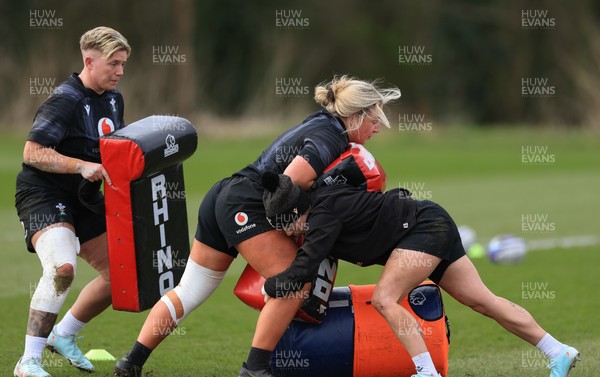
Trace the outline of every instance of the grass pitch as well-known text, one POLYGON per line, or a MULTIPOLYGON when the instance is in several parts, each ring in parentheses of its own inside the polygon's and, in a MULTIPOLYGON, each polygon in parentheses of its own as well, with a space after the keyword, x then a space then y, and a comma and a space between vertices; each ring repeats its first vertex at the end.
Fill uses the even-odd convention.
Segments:
MULTIPOLYGON (((535 132, 521 129, 497 129, 485 130, 461 128, 425 133, 412 133, 386 129, 367 145, 388 173, 388 188, 406 186, 419 198, 431 199, 443 205, 459 224, 469 225, 477 231, 479 241, 484 244, 496 234, 512 233, 528 240, 553 239, 584 235, 600 236, 598 225, 600 177, 600 141, 593 136, 574 133, 535 132)), ((531 251, 521 264, 510 266, 494 265, 482 258, 474 261, 483 279, 492 291, 528 309, 543 327, 559 339, 579 348, 583 358, 571 376, 597 376, 600 369, 600 330, 595 319, 600 308, 600 294, 595 276, 600 260, 599 245, 531 251)), ((257 313, 240 302, 231 292, 245 263, 239 257, 215 294, 197 310, 153 353, 144 370, 150 376, 232 376, 236 374, 249 349, 257 313)), ((22 351, 29 300, 41 272, 37 257, 26 252, 14 206, 14 179, 20 164, 24 136, 4 135, 0 144, 0 216, 3 226, 1 237, 5 260, 2 264, 0 299, 2 331, 0 339, 0 375, 10 375, 22 351)), ((546 362, 536 349, 508 333, 489 319, 475 313, 445 295, 445 308, 451 322, 450 377, 547 376, 546 362)), ((270 142, 270 137, 246 139, 201 139, 197 152, 184 164, 191 240, 197 209, 203 195, 214 182, 251 162, 270 142)), ((119 312, 109 309, 84 329, 79 344, 84 352, 93 348, 105 349, 118 358, 131 347, 147 314, 119 312)), ((335 285, 375 283, 381 267, 360 268, 342 262, 335 285)), ((45 353, 44 364, 53 376, 81 376, 60 357, 45 353)), ((74 300, 80 290, 95 274, 86 264, 79 263, 77 277, 61 316, 74 300)), ((114 362, 95 361, 98 376, 111 376, 114 362)))

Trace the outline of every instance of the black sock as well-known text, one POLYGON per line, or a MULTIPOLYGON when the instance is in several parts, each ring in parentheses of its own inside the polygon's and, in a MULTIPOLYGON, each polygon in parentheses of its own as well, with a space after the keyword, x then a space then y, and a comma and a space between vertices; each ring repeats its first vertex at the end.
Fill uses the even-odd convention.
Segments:
POLYGON ((249 353, 248 358, 246 362, 246 368, 253 371, 265 370, 269 368, 271 359, 272 351, 256 348, 252 347, 249 353))
POLYGON ((132 349, 129 353, 128 356, 130 362, 140 367, 142 367, 150 355, 153 350, 149 348, 140 343, 141 342, 136 341, 132 349))

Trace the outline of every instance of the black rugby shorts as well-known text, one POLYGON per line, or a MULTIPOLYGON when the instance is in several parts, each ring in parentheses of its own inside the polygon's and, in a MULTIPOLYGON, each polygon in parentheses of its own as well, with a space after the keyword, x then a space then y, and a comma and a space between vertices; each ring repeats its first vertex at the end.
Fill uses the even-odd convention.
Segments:
POLYGON ((274 229, 267 220, 262 198, 264 188, 260 183, 243 176, 233 176, 217 182, 208 192, 201 203, 198 213, 198 222, 195 239, 215 249, 235 257, 238 253, 234 246, 255 236, 274 229))
POLYGON ((446 210, 436 203, 426 200, 416 202, 416 225, 408 234, 399 241, 397 248, 420 251, 443 259, 429 277, 433 281, 438 284, 448 266, 463 256, 466 255, 456 224, 446 210))
POLYGON ((106 232, 106 225, 105 216, 91 211, 80 202, 77 196, 56 188, 32 185, 24 182, 18 182, 15 197, 15 204, 19 218, 24 229, 25 240, 27 248, 30 252, 35 252, 30 239, 36 232, 56 223, 65 222, 70 224, 75 228, 76 234, 82 244, 106 232))

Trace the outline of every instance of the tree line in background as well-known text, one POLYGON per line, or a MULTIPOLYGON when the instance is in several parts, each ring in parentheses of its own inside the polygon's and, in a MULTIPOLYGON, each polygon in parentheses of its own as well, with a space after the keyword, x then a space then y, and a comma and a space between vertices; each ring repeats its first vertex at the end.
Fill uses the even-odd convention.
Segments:
POLYGON ((175 114, 191 118, 203 114, 227 118, 273 116, 279 118, 313 109, 312 94, 315 85, 337 74, 347 73, 365 79, 383 78, 383 85, 397 85, 404 95, 394 112, 426 117, 441 123, 555 125, 600 129, 600 3, 589 0, 568 3, 560 0, 531 2, 512 0, 454 1, 433 0, 426 2, 383 0, 372 2, 355 0, 307 1, 275 1, 206 0, 69 2, 65 1, 4 2, 0 5, 2 41, 0 67, 3 89, 0 93, 2 127, 29 127, 35 111, 53 87, 82 66, 78 45, 79 36, 88 29, 100 25, 112 26, 125 35, 133 48, 120 89, 125 95, 127 120, 131 121, 153 113, 175 114))

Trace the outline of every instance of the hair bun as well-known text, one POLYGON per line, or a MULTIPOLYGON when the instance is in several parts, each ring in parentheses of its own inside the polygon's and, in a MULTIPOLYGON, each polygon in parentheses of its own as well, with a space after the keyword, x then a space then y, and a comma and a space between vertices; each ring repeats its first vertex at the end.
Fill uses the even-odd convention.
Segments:
POLYGON ((262 174, 261 181, 261 182, 264 188, 270 192, 275 192, 278 186, 279 182, 279 176, 280 175, 275 172, 271 171, 267 171, 262 174))
POLYGON ((335 92, 334 94, 333 88, 330 87, 327 92, 327 99, 329 103, 331 103, 335 102, 335 92))

